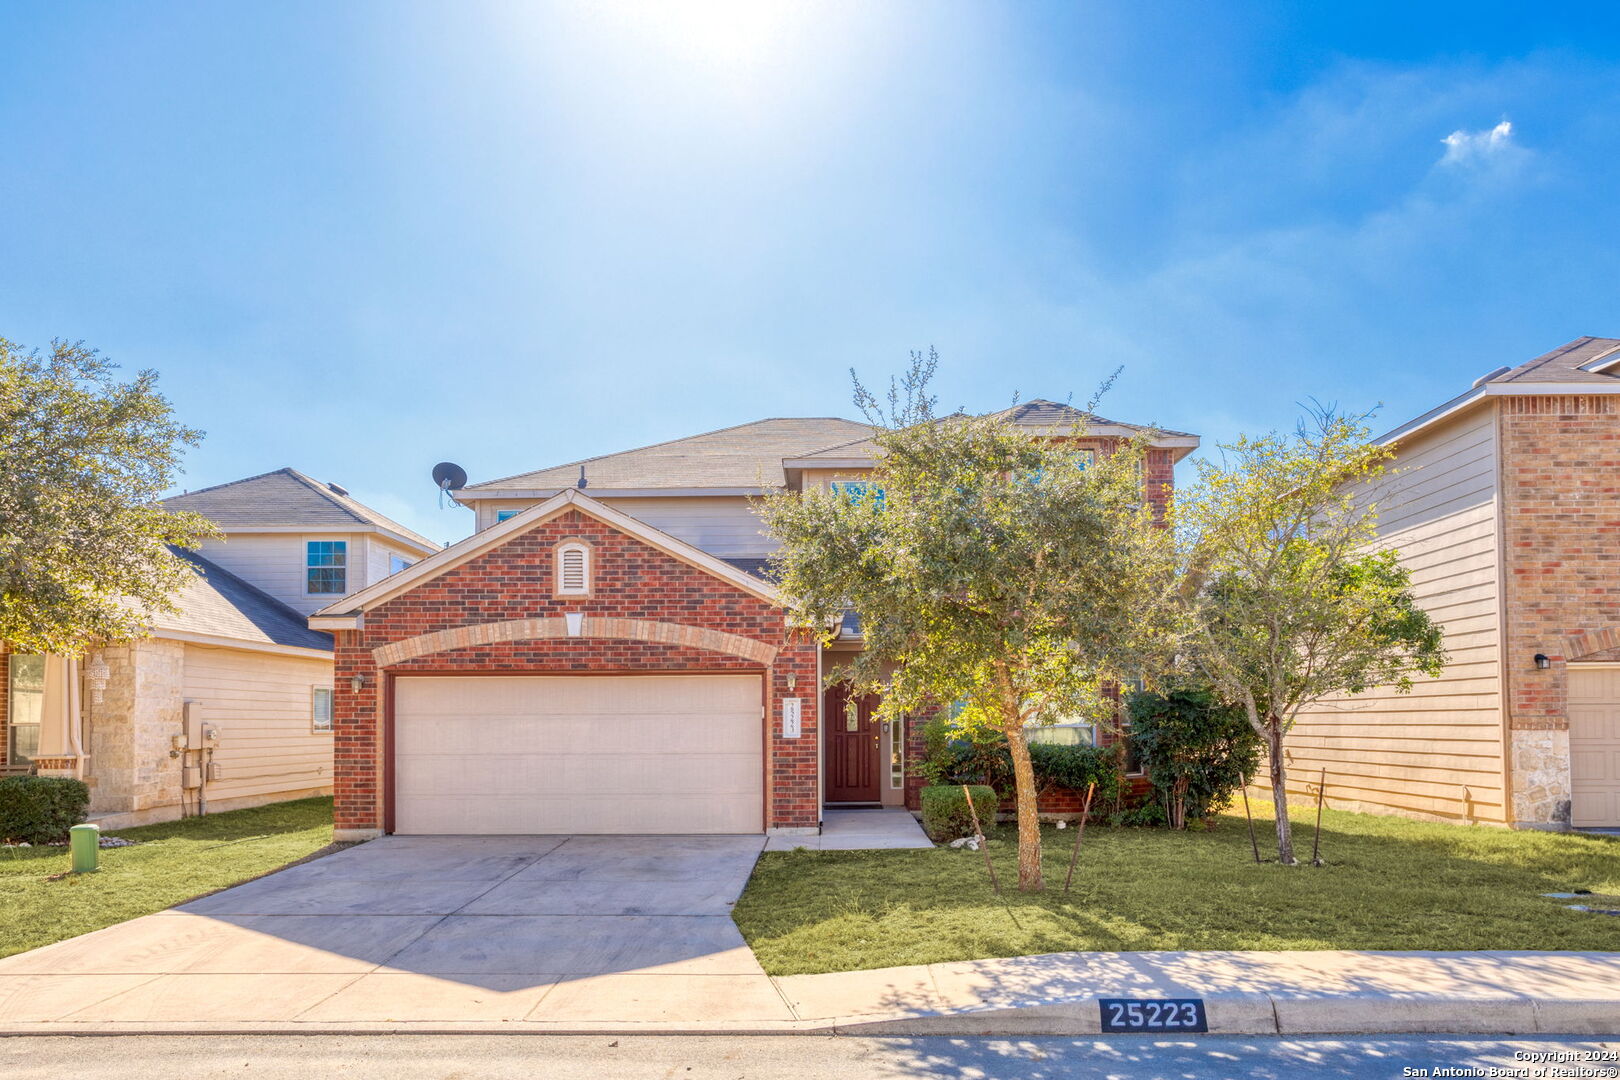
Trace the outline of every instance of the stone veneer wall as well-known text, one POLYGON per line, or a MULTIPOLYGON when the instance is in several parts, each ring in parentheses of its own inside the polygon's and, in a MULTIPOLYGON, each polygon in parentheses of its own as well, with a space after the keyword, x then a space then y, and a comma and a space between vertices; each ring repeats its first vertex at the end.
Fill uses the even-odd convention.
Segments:
MULTIPOLYGON (((1571 800, 1567 695, 1567 638, 1620 626, 1620 397, 1592 395, 1502 397, 1498 418, 1502 452, 1502 502, 1505 567, 1505 641, 1503 664, 1508 696, 1513 820, 1520 825, 1557 828, 1568 825, 1571 800), (1537 670, 1532 658, 1543 652, 1553 661, 1549 669, 1537 670)), ((1597 659, 1615 655, 1611 648, 1582 658, 1597 659)))
POLYGON ((126 813, 179 804, 181 793, 181 764, 167 755, 171 736, 183 732, 184 643, 147 638, 128 645, 106 647, 101 652, 109 667, 109 681, 100 704, 86 704, 89 732, 91 814, 126 813))

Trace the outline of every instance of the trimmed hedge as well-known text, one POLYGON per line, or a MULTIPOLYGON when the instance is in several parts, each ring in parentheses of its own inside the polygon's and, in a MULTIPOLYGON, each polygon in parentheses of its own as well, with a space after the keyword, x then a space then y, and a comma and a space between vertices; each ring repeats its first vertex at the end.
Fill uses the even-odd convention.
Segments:
MULTIPOLYGON (((925 786, 920 792, 923 828, 930 838, 939 843, 974 834, 973 816, 962 786, 925 786)), ((981 825, 994 826, 999 799, 994 788, 986 785, 973 785, 969 788, 981 825)))
POLYGON ((30 776, 17 776, 0 779, 0 838, 16 843, 40 844, 67 841, 70 827, 85 821, 90 796, 86 784, 77 779, 30 776))

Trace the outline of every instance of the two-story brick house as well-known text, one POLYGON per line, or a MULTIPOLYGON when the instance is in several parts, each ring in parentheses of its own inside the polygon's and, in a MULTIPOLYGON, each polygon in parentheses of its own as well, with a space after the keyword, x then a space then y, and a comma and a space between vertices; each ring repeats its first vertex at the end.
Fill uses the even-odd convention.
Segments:
MULTIPOLYGON (((827 805, 898 805, 907 801, 910 732, 875 726, 869 704, 847 702, 822 680, 861 640, 852 622, 831 646, 790 626, 765 566, 773 548, 748 500, 771 491, 870 482, 879 465, 866 425, 834 417, 767 420, 464 487, 451 494, 476 514, 476 533, 399 574, 317 611, 309 625, 336 635, 336 823, 340 836, 358 838, 384 831, 414 833, 572 833, 815 832, 827 805)), ((1195 436, 1155 431, 1143 479, 1147 499, 1167 498, 1174 463, 1199 445, 1195 436)), ((1067 406, 1035 400, 1006 414, 1033 437, 1068 435, 1082 416, 1067 406)), ((1082 448, 1105 453, 1144 429, 1092 417, 1082 448)))
POLYGON ((1380 542, 1399 549, 1422 605, 1444 628, 1450 661, 1440 678, 1421 680, 1408 695, 1380 687, 1305 714, 1290 737, 1290 785, 1307 798, 1326 768, 1326 795, 1331 805, 1439 819, 1541 828, 1620 827, 1620 340, 1586 336, 1518 366, 1488 372, 1466 391, 1383 436, 1395 453, 1391 475, 1369 494, 1378 504, 1380 542))
POLYGON ((82 778, 91 788, 91 818, 112 828, 331 792, 332 784, 332 636, 308 628, 306 614, 331 599, 372 583, 437 550, 438 546, 351 498, 343 489, 285 469, 169 498, 164 505, 209 516, 224 534, 194 551, 176 551, 194 573, 176 599, 177 613, 154 613, 146 638, 103 645, 83 660, 0 649, 0 743, 5 771, 82 778))

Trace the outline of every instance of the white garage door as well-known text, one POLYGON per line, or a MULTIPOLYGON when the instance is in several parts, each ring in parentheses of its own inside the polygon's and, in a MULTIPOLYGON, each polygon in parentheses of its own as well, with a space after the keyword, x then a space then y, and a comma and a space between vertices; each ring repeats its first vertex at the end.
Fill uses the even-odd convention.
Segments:
POLYGON ((394 702, 394 796, 396 832, 424 834, 661 833, 757 833, 763 831, 761 678, 726 676, 555 677, 402 677, 396 680, 394 702))
POLYGON ((1572 795, 1571 822, 1576 827, 1620 827, 1620 668, 1572 665, 1569 669, 1569 729, 1572 795))

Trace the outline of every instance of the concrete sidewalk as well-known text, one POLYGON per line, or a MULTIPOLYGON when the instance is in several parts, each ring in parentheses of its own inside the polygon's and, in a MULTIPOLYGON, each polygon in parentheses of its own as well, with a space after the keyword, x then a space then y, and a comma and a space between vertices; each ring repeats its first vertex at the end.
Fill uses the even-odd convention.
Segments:
POLYGON ((695 970, 642 971, 634 988, 623 976, 530 977, 514 970, 501 981, 402 969, 384 962, 323 964, 313 950, 297 972, 197 974, 218 1006, 186 1018, 163 1009, 161 976, 127 973, 103 976, 105 988, 46 972, 0 976, 0 1034, 437 1032, 568 1033, 828 1033, 910 1035, 1085 1035, 1100 1031, 1099 998, 1204 998, 1211 1033, 1253 1035, 1435 1033, 1620 1035, 1620 953, 1394 953, 1338 952, 1075 953, 776 978, 695 970), (96 1007, 93 998, 103 994, 142 1004, 130 1011, 96 1007))

